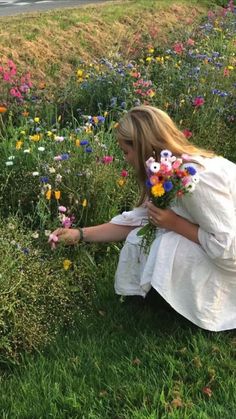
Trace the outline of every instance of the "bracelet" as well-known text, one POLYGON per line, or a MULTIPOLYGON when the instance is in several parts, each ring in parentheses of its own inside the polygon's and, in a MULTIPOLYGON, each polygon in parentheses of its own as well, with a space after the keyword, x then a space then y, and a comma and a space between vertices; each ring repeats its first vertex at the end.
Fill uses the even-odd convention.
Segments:
POLYGON ((83 229, 81 227, 77 227, 77 228, 79 231, 80 235, 79 242, 82 242, 84 240, 84 236, 83 229))
POLYGON ((84 240, 84 236, 83 229, 80 227, 78 227, 79 233, 80 233, 79 242, 82 242, 84 240))

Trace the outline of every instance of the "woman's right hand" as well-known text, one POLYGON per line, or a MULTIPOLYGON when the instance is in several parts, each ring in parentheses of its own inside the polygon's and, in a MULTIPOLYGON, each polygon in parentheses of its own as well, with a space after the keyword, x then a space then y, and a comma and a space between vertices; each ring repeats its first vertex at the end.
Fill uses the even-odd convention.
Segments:
POLYGON ((80 240, 81 236, 80 232, 78 229, 68 228, 58 228, 51 234, 49 238, 49 242, 52 248, 55 248, 55 244, 59 242, 60 243, 62 243, 66 245, 73 245, 77 244, 80 240), (58 238, 57 239, 57 240, 54 239, 58 238))

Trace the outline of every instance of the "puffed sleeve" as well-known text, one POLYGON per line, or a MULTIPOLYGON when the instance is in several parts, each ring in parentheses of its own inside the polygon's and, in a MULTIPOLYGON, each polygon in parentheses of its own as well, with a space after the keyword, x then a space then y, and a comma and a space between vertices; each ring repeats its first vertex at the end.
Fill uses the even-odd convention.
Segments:
POLYGON ((193 222, 199 225, 198 235, 198 239, 202 247, 211 259, 236 259, 236 211, 233 200, 229 180, 223 171, 216 172, 218 170, 210 171, 205 170, 200 173, 200 180, 193 192, 186 195, 182 198, 182 204, 191 217, 193 222))
POLYGON ((147 209, 144 204, 143 206, 137 207, 130 211, 125 211, 121 213, 122 214, 116 216, 111 219, 110 223, 121 225, 134 226, 141 226, 147 223, 148 222, 147 209))

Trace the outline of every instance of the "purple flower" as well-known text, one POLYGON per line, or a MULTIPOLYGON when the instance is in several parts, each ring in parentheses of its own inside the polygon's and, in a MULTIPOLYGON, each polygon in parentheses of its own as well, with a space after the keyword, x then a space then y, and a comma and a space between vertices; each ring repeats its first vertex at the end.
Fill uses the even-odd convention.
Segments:
POLYGON ((91 153, 93 151, 91 147, 86 147, 85 151, 88 153, 91 153))

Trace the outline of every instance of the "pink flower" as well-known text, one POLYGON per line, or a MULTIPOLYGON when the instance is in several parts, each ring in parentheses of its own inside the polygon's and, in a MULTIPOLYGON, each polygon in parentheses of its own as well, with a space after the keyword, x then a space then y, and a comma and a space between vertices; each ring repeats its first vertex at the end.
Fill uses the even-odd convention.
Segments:
POLYGON ((182 54, 184 50, 184 47, 182 43, 176 43, 173 47, 174 52, 177 54, 182 54))
POLYGON ((63 221, 62 219, 62 224, 64 228, 70 228, 72 224, 72 219, 69 217, 64 217, 63 221))
POLYGON ((49 237, 48 241, 51 246, 51 248, 53 251, 56 247, 56 245, 58 241, 58 236, 53 233, 52 232, 49 236, 49 237))
POLYGON ((59 206, 58 208, 59 212, 65 213, 67 210, 67 208, 63 206, 59 206))
POLYGON ((205 99, 201 97, 197 97, 193 100, 193 104, 195 107, 199 107, 201 106, 205 103, 205 99))
POLYGON ((105 164, 109 164, 112 163, 113 159, 113 157, 111 156, 105 156, 102 158, 102 162, 105 164))
POLYGON ((189 130, 187 129, 185 129, 181 132, 183 132, 184 136, 188 139, 192 137, 192 132, 189 130))
POLYGON ((189 38, 186 43, 187 45, 191 46, 195 45, 195 41, 191 38, 189 38))
POLYGON ((123 169, 121 172, 121 177, 125 177, 124 178, 128 176, 128 171, 123 169))

